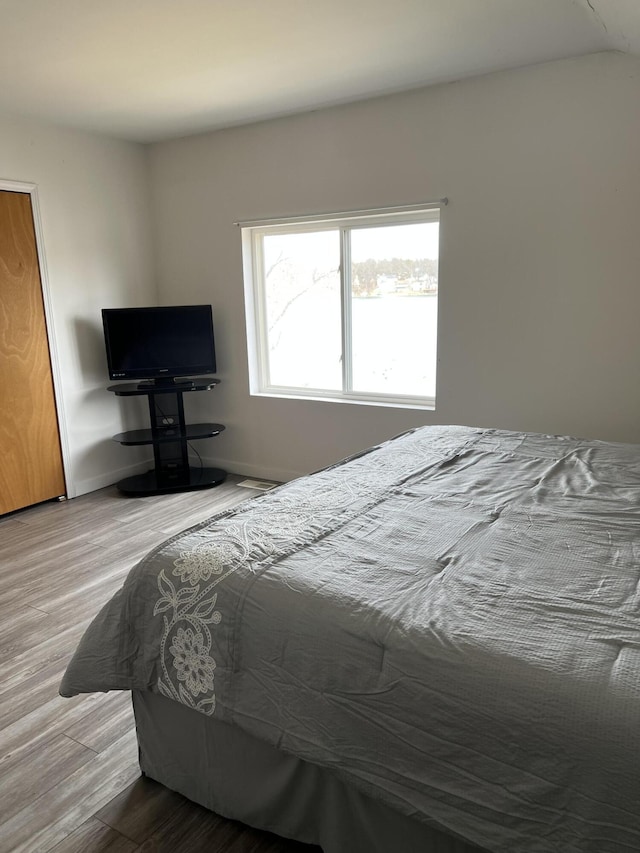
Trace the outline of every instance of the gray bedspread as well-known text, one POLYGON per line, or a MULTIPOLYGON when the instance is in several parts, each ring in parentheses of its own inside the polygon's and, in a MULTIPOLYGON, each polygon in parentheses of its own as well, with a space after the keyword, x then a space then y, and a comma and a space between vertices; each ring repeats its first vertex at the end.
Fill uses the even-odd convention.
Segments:
POLYGON ((635 446, 463 427, 425 427, 404 435, 323 472, 290 483, 174 537, 146 556, 89 627, 63 679, 61 695, 135 687, 161 693, 202 713, 230 722, 286 751, 323 766, 405 814, 434 822, 495 853, 620 853, 640 850, 640 449, 635 446))

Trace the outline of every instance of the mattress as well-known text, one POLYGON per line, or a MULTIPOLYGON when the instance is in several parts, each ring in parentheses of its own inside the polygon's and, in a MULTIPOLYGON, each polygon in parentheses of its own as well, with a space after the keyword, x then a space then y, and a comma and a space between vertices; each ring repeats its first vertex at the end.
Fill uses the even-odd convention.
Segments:
POLYGON ((434 824, 494 853, 619 853, 640 849, 640 560, 640 453, 636 446, 464 427, 424 427, 404 435, 313 476, 297 480, 169 539, 146 557, 91 624, 63 678, 61 695, 97 690, 132 689, 154 692, 314 765, 409 818, 434 824))

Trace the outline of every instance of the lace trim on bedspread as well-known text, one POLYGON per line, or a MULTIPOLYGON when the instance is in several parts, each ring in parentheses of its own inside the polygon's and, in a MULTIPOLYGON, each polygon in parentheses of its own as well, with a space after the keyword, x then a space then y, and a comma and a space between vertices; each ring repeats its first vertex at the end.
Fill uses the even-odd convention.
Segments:
POLYGON ((434 433, 410 434, 351 462, 290 483, 225 517, 213 519, 179 537, 180 551, 167 575, 163 568, 156 577, 159 594, 152 614, 163 619, 160 652, 161 673, 156 684, 159 693, 208 715, 214 714, 216 703, 214 675, 217 664, 212 652, 214 641, 212 632, 224 617, 217 608, 218 586, 243 567, 254 574, 335 530, 388 495, 391 489, 428 468, 458 454, 477 439, 480 431, 466 430, 461 434, 438 441, 434 433))

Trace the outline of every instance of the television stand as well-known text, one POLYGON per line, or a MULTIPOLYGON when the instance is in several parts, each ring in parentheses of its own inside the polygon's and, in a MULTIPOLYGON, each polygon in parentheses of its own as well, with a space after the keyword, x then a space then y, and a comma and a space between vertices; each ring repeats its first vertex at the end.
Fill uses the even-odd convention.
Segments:
POLYGON ((145 392, 150 389, 153 390, 157 389, 168 390, 174 390, 178 384, 181 390, 189 390, 194 388, 195 382, 194 380, 183 378, 178 379, 162 380, 150 380, 137 383, 137 388, 141 391, 145 392))
POLYGON ((141 496, 203 489, 218 485, 226 480, 226 472, 217 468, 190 466, 188 458, 188 443, 193 440, 215 437, 226 428, 220 424, 211 423, 185 424, 183 394, 187 392, 211 390, 221 381, 212 377, 197 377, 174 382, 152 383, 125 383, 109 386, 108 390, 118 396, 147 396, 151 428, 127 431, 113 436, 113 440, 127 446, 153 445, 155 467, 146 473, 125 478, 116 484, 119 491, 128 496, 141 496))

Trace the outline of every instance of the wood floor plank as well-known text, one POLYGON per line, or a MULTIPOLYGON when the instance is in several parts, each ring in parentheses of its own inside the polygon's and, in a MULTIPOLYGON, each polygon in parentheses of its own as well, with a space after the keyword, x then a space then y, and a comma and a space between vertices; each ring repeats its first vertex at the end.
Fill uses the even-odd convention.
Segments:
POLYGON ((81 744, 97 752, 103 751, 113 744, 126 731, 135 727, 131 697, 129 692, 111 692, 109 696, 109 703, 102 703, 86 714, 78 721, 66 728, 64 734, 81 744))
POLYGON ((29 606, 14 607, 1 621, 0 628, 0 662, 9 659, 13 656, 12 651, 14 647, 20 648, 20 639, 23 635, 28 638, 32 631, 36 631, 44 624, 48 623, 49 615, 43 611, 29 606))
POLYGON ((2 533, 3 541, 6 541, 10 536, 14 535, 18 538, 24 537, 24 528, 19 516, 21 514, 17 513, 0 517, 0 529, 2 533))
POLYGON ((72 584, 81 567, 91 565, 94 558, 99 559, 101 555, 99 547, 88 542, 86 536, 81 540, 53 544, 47 536, 41 546, 28 541, 22 543, 22 547, 3 545, 0 561, 0 580, 2 584, 3 598, 14 589, 14 579, 18 579, 21 587, 44 589, 48 581, 50 589, 61 578, 68 578, 72 584))
POLYGON ((0 773, 5 761, 10 763, 21 759, 23 755, 33 748, 45 749, 48 741, 61 734, 68 728, 99 707, 107 708, 113 694, 88 694, 68 700, 58 696, 39 706, 28 714, 19 717, 12 723, 0 731, 0 773))
POLYGON ((0 526, 4 546, 13 559, 23 558, 27 560, 36 558, 45 554, 49 549, 63 551, 65 543, 72 544, 85 542, 88 530, 87 521, 91 516, 85 512, 73 514, 73 510, 66 509, 72 502, 55 506, 35 519, 26 515, 21 523, 24 528, 23 533, 15 527, 7 536, 4 532, 4 522, 0 521, 0 526))
POLYGON ((99 543, 91 543, 89 531, 85 531, 83 540, 67 542, 65 546, 48 544, 39 551, 34 551, 30 557, 25 554, 12 555, 5 549, 0 561, 0 578, 6 585, 14 577, 19 577, 23 585, 56 595, 60 589, 75 589, 76 583, 89 580, 104 573, 105 578, 117 571, 131 567, 157 538, 152 532, 140 532, 136 535, 125 536, 122 529, 108 549, 99 543))
POLYGON ((72 833, 51 849, 51 853, 134 853, 139 849, 138 845, 126 838, 110 827, 95 818, 90 818, 72 833))
POLYGON ((0 731, 38 708, 43 704, 57 696, 62 669, 60 665, 56 663, 24 681, 21 685, 21 689, 9 697, 4 694, 2 703, 0 707, 0 731))
POLYGON ((5 822, 29 803, 34 801, 95 757, 95 752, 63 735, 59 735, 48 740, 45 744, 33 744, 18 757, 14 756, 7 757, 0 766, 0 823, 5 822))
POLYGON ((173 853, 179 849, 182 853, 220 853, 228 846, 229 836, 234 834, 235 826, 231 826, 214 813, 198 807, 185 801, 178 806, 155 832, 151 834, 139 848, 140 853, 173 853))
POLYGON ((306 845, 280 838, 269 833, 254 829, 238 822, 221 817, 185 799, 156 832, 151 835, 139 848, 139 853, 173 853, 178 850, 182 853, 322 853, 318 847, 306 845))
POLYGON ((254 496, 255 492, 237 487, 236 483, 242 478, 230 475, 224 483, 213 489, 206 489, 189 493, 189 500, 184 499, 185 493, 175 493, 167 495, 157 495, 134 499, 122 498, 119 510, 115 511, 114 518, 122 520, 126 519, 133 523, 141 523, 145 518, 153 520, 155 526, 171 525, 172 518, 179 516, 183 527, 190 523, 190 517, 197 516, 204 519, 226 508, 228 504, 254 496))
POLYGON ((29 804, 0 825, 0 853, 29 853, 36 850, 45 853, 69 835, 136 778, 140 773, 137 757, 137 742, 133 731, 128 733, 108 749, 100 753, 46 793, 29 804))
POLYGON ((78 639, 85 627, 91 621, 87 619, 84 623, 74 624, 61 630, 53 636, 48 636, 30 646, 4 663, 2 671, 3 675, 0 684, 0 707, 5 698, 24 685, 29 680, 48 669, 58 667, 61 673, 77 645, 78 639))
POLYGON ((92 618, 122 585, 130 569, 128 564, 124 566, 117 564, 112 566, 98 577, 88 571, 86 575, 76 577, 73 583, 78 585, 71 591, 68 584, 59 579, 56 588, 52 588, 48 596, 42 589, 30 594, 27 599, 30 606, 57 618, 63 626, 79 621, 83 617, 92 618))
POLYGON ((218 500, 214 506, 209 503, 202 503, 192 511, 187 512, 184 507, 172 516, 164 516, 161 522, 158 526, 166 536, 174 535, 184 528, 206 520, 213 516, 239 505, 246 499, 245 495, 246 489, 242 489, 235 486, 233 491, 218 500))
POLYGON ((113 593, 120 587, 121 583, 116 582, 108 587, 108 591, 95 597, 75 596, 62 607, 52 613, 37 611, 42 617, 38 619, 29 619, 25 616, 24 624, 16 624, 11 631, 3 641, 3 645, 0 649, 0 662, 5 662, 22 653, 27 649, 43 643, 47 637, 55 637, 58 632, 65 629, 70 623, 82 629, 91 621, 98 611, 113 593))
POLYGON ((185 800, 181 795, 146 777, 141 777, 99 811, 96 813, 96 817, 125 836, 141 844, 147 839, 155 835, 174 813, 183 809, 185 800))

